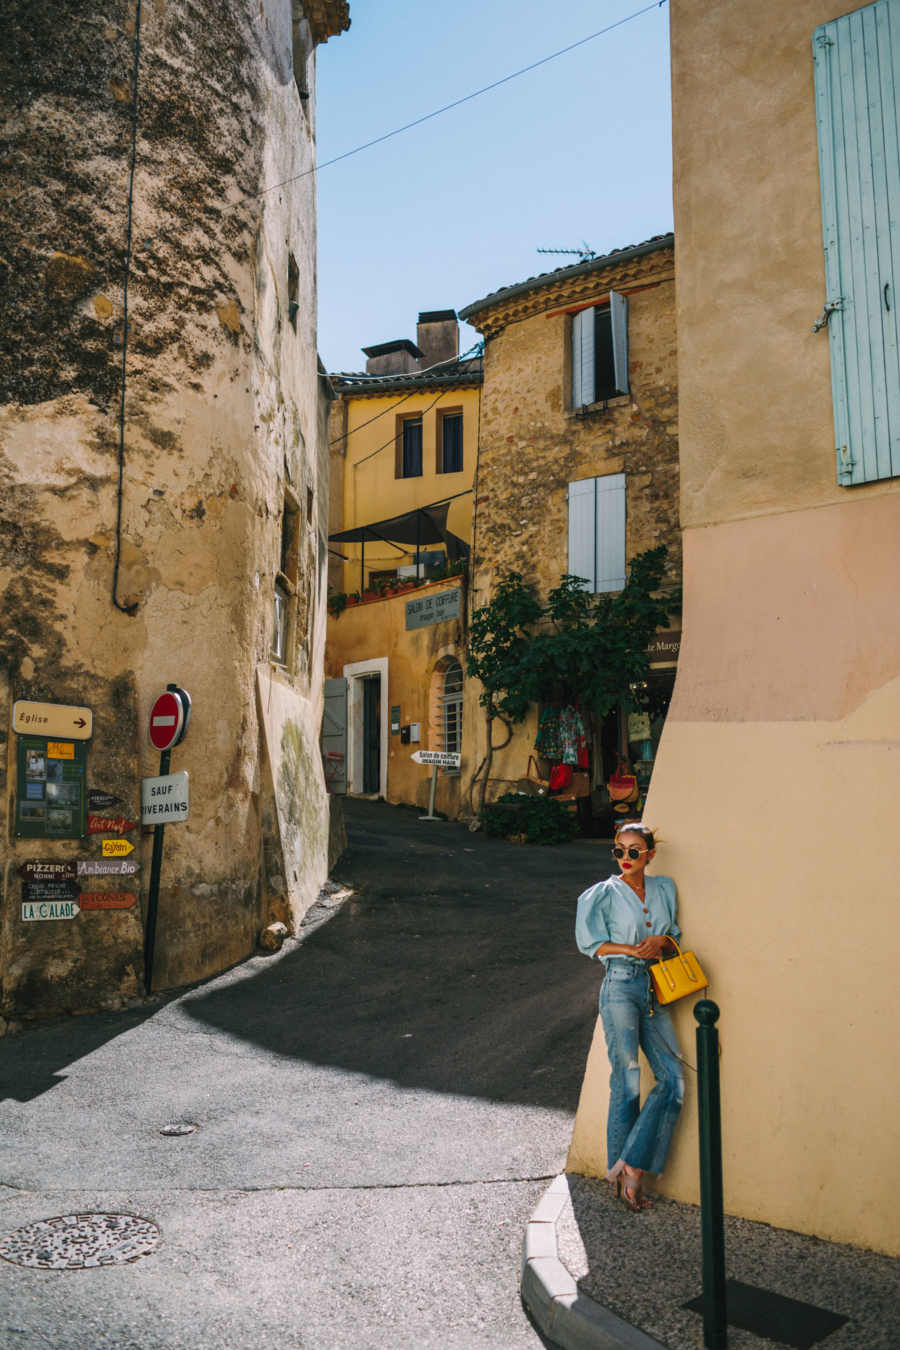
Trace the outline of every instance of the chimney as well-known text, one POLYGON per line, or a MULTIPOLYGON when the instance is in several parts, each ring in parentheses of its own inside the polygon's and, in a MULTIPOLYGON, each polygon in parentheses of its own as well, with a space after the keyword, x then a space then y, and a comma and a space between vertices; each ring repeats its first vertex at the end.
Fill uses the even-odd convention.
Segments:
POLYGON ((403 339, 376 345, 361 349, 367 357, 366 374, 389 376, 414 372, 420 368, 419 363, 424 354, 417 346, 407 339, 403 339))
POLYGON ((454 360, 459 356, 459 331, 456 311, 451 310, 421 312, 418 317, 417 332, 417 345, 425 355, 419 367, 424 369, 443 361, 454 360))

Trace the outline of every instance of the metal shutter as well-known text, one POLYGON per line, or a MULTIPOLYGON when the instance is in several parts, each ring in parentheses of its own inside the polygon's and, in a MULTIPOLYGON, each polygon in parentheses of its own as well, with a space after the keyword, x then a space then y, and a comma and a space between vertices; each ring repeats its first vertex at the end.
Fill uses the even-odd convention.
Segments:
POLYGON ((900 91, 900 0, 882 0, 815 29, 813 43, 826 275, 826 303, 836 305, 828 323, 831 359, 838 481, 846 486, 900 475, 900 366, 898 362, 898 316, 900 300, 895 283, 900 255, 900 150, 898 146, 898 102, 900 91))

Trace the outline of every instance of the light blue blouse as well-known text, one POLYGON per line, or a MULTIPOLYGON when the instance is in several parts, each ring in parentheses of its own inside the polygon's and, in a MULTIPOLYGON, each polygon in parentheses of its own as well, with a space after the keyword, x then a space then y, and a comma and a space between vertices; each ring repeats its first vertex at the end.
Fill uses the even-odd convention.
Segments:
MULTIPOLYGON (((579 951, 593 958, 599 946, 605 942, 634 945, 648 936, 669 935, 680 943, 682 935, 676 920, 677 910, 675 883, 669 877, 645 875, 645 903, 649 913, 643 914, 644 906, 632 888, 619 876, 602 881, 583 893, 577 901, 576 938, 579 951)), ((600 956, 600 960, 606 965, 610 957, 600 956)))

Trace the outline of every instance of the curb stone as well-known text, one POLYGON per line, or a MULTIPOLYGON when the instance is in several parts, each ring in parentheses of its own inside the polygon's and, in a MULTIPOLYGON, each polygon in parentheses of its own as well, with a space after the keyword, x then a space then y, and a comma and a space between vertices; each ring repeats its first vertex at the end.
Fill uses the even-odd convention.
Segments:
POLYGON ((579 1292, 576 1282, 558 1257, 557 1221, 569 1199, 571 1189, 580 1178, 563 1173, 557 1176, 542 1196, 527 1225, 523 1236, 521 1260, 521 1295, 543 1334, 565 1350, 666 1350, 661 1344, 613 1313, 590 1297, 579 1292))

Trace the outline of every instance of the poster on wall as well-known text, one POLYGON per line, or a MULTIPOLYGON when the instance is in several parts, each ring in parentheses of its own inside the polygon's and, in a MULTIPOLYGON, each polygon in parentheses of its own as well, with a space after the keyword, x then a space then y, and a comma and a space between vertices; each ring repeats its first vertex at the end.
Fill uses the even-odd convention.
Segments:
POLYGON ((84 837, 87 825, 86 768, 87 747, 85 741, 55 741, 21 734, 17 739, 17 781, 15 833, 18 837, 41 839, 78 839, 84 837))

